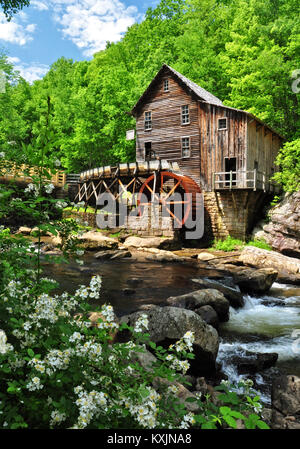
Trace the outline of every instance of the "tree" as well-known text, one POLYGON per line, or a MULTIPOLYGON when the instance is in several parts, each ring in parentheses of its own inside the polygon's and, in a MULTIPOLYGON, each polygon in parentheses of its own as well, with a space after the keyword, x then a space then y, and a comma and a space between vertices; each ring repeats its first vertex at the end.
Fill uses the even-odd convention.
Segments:
POLYGON ((14 14, 15 14, 25 6, 29 6, 30 2, 29 0, 0 0, 0 6, 1 6, 6 17, 9 22, 14 14))

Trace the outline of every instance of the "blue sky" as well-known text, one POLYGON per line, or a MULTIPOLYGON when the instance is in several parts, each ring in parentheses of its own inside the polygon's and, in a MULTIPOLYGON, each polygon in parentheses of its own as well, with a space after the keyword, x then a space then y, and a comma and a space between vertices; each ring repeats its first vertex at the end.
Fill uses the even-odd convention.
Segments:
POLYGON ((21 75, 30 82, 40 78, 49 70, 49 66, 61 56, 75 60, 90 60, 95 52, 105 48, 105 41, 118 41, 129 26, 136 22, 140 22, 143 18, 144 14, 148 7, 154 7, 160 0, 35 0, 31 0, 30 5, 14 16, 11 22, 7 22, 0 8, 0 49, 2 48, 21 75))

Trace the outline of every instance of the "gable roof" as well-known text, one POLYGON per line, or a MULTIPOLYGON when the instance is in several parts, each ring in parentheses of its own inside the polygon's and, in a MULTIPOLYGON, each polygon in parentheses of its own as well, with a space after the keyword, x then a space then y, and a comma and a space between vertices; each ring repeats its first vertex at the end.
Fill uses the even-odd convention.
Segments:
POLYGON ((145 101, 149 94, 151 90, 155 85, 158 81, 161 76, 166 72, 170 72, 171 76, 172 74, 178 82, 183 85, 183 87, 187 89, 189 93, 192 93, 198 97, 198 99, 206 102, 212 104, 216 105, 223 106, 222 101, 209 92, 199 86, 169 66, 165 64, 163 65, 157 74, 151 82, 146 90, 139 99, 133 108, 131 112, 132 115, 135 115, 141 104, 145 101))

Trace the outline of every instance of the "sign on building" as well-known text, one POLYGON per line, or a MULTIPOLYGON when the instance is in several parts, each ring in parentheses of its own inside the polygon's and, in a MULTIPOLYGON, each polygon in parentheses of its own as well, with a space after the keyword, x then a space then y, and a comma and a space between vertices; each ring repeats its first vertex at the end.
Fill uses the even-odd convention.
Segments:
POLYGON ((134 140, 135 138, 135 130, 128 130, 126 133, 126 140, 134 140))

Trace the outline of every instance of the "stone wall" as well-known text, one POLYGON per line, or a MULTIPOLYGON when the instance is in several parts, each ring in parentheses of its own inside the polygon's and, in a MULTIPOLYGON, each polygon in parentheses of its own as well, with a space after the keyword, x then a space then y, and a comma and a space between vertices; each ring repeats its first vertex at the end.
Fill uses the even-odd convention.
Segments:
POLYGON ((133 215, 126 217, 124 221, 118 226, 116 220, 116 216, 112 214, 102 214, 100 226, 97 222, 97 215, 94 213, 89 213, 79 212, 75 210, 73 211, 64 211, 64 217, 79 219, 81 224, 85 224, 93 228, 106 229, 113 233, 121 231, 123 229, 135 235, 144 236, 156 236, 175 237, 180 232, 174 229, 173 224, 173 219, 169 216, 162 216, 161 207, 157 204, 155 207, 149 206, 148 211, 144 212, 143 216, 133 215))
POLYGON ((243 189, 238 190, 211 192, 204 192, 205 216, 205 232, 207 236, 219 239, 225 239, 228 235, 245 241, 249 236, 252 229, 255 223, 258 219, 265 202, 268 201, 268 195, 261 191, 255 191, 243 189))

